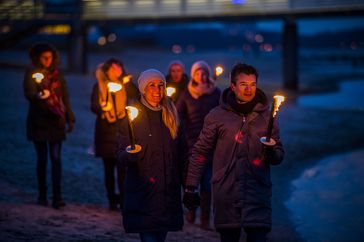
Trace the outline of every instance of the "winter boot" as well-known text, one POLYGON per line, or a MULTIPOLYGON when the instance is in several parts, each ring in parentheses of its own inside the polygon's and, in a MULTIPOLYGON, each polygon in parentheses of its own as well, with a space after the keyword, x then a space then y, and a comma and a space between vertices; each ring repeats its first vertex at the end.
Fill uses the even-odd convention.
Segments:
POLYGON ((210 215, 211 197, 211 192, 208 192, 204 191, 202 192, 201 193, 201 210, 200 219, 201 223, 200 225, 201 229, 206 230, 212 230, 212 228, 210 226, 210 215))

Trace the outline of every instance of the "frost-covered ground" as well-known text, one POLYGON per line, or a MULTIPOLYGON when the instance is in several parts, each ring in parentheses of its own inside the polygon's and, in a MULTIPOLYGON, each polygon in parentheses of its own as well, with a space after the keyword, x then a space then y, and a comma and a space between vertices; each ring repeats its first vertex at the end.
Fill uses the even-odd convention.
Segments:
MULTIPOLYGON (((102 162, 86 153, 93 141, 94 116, 89 109, 89 100, 94 79, 91 74, 87 75, 66 74, 72 104, 77 120, 74 132, 70 134, 63 146, 62 154, 63 170, 63 194, 68 206, 59 210, 36 206, 37 186, 35 172, 35 154, 33 145, 25 139, 25 123, 27 108, 27 103, 22 94, 23 69, 0 68, 0 106, 1 110, 0 121, 0 241, 138 241, 138 236, 123 233, 120 213, 108 211, 103 182, 102 162)), ((316 203, 320 206, 324 206, 324 200, 320 204, 320 198, 312 199, 308 197, 287 208, 286 201, 290 201, 295 194, 306 187, 292 186, 291 182, 300 178, 306 169, 311 169, 323 158, 332 154, 340 160, 342 156, 335 156, 352 150, 364 148, 364 112, 360 109, 341 108, 337 109, 313 106, 305 106, 296 94, 285 92, 288 99, 277 115, 281 125, 281 134, 286 150, 286 158, 283 164, 272 168, 273 192, 273 229, 270 237, 270 241, 285 241, 316 240, 306 236, 314 231, 310 231, 311 220, 298 219, 295 212, 300 211, 300 205, 307 203, 316 203), (306 230, 302 231, 302 224, 306 226, 306 230)), ((141 54, 133 55, 126 53, 125 65, 133 72, 153 66, 153 59, 156 67, 162 69, 171 60, 171 56, 141 54)), ((257 66, 261 63, 263 74, 259 85, 271 92, 280 87, 280 65, 275 58, 267 58, 265 63, 254 60, 257 66)), ((186 225, 183 231, 169 234, 167 241, 219 241, 218 233, 206 232, 199 229, 197 225, 186 225)), ((90 63, 94 66, 111 55, 102 54, 92 56, 90 63)), ((207 54, 205 58, 211 58, 211 63, 217 63, 221 54, 207 54)), ((357 217, 358 222, 363 220, 363 209, 352 215, 357 217)), ((18 56, 20 63, 27 63, 26 53, 18 56)), ((341 221, 335 221, 330 226, 342 226, 341 221)), ((226 82, 221 78, 220 87, 224 87, 226 82)), ((353 164, 362 168, 362 161, 353 164)), ((227 55, 230 63, 235 57, 227 55)), ((346 211, 336 211, 344 216, 346 211)), ((325 238, 317 237, 317 240, 326 241, 325 238)), ((332 180, 341 182, 341 177, 332 180)), ((335 205, 340 206, 340 200, 336 201, 335 205)), ((192 62, 192 56, 185 62, 192 62)), ((317 226, 325 226, 324 222, 317 226)), ((350 176, 344 178, 351 180, 350 176)))

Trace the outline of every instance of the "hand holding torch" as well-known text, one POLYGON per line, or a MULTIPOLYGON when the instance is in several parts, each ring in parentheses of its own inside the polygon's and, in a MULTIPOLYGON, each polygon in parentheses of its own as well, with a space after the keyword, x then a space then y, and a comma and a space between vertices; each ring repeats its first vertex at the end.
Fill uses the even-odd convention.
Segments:
POLYGON ((274 146, 276 143, 276 141, 275 140, 271 138, 273 127, 274 120, 278 110, 281 104, 285 99, 285 97, 283 96, 277 95, 273 97, 273 100, 271 108, 270 116, 267 129, 266 136, 261 137, 260 140, 263 144, 270 146, 274 146))
POLYGON ((129 153, 136 153, 140 152, 142 148, 140 145, 136 144, 135 137, 134 129, 133 125, 133 121, 138 115, 138 109, 134 107, 130 106, 126 106, 125 108, 127 113, 127 117, 129 134, 130 143, 131 143, 128 147, 127 145, 126 151, 129 153))

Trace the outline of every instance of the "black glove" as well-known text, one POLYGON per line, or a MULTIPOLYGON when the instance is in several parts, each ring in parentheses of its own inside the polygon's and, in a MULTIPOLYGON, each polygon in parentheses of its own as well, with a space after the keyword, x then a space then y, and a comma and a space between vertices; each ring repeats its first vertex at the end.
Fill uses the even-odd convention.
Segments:
POLYGON ((264 161, 268 161, 268 160, 273 158, 275 154, 274 147, 273 145, 264 145, 263 151, 264 157, 264 161))
POLYGON ((186 208, 190 210, 194 210, 195 209, 199 206, 200 206, 200 198, 199 194, 195 191, 197 189, 195 188, 188 187, 187 189, 186 187, 183 197, 183 203, 186 208))

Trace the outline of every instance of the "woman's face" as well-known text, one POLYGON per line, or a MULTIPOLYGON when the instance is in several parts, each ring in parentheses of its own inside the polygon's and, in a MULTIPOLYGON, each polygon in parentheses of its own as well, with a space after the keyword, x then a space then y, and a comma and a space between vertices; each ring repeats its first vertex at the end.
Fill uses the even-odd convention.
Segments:
POLYGON ((193 77, 194 81, 198 83, 203 83, 207 82, 207 74, 205 70, 203 69, 198 69, 198 70, 194 72, 193 77))
POLYGON ((121 66, 115 63, 113 63, 110 67, 107 72, 107 74, 110 80, 115 81, 123 74, 123 71, 121 66))
POLYGON ((45 51, 47 52, 43 52, 40 56, 39 58, 40 64, 41 64, 43 68, 48 68, 52 65, 53 61, 53 53, 50 51, 45 51))
POLYGON ((183 72, 183 68, 179 65, 177 64, 175 64, 171 66, 170 71, 171 79, 175 82, 180 82, 182 80, 183 72))
POLYGON ((160 104, 161 101, 164 96, 165 90, 165 86, 163 81, 159 79, 152 79, 147 85, 145 89, 145 93, 144 96, 146 100, 151 106, 156 107, 160 104))

